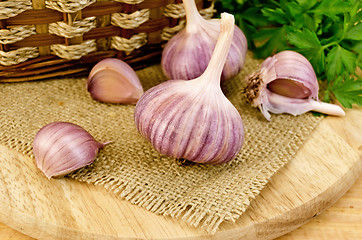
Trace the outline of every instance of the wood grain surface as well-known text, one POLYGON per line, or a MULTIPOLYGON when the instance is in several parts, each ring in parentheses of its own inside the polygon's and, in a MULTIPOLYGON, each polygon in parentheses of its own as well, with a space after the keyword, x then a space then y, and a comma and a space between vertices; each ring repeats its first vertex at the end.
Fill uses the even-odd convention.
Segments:
MULTIPOLYGON (((346 194, 333 205, 318 216, 317 216, 307 223, 287 234, 275 240, 322 240, 326 239, 341 240, 360 240, 362 235, 362 174, 353 186, 348 190, 346 194)), ((0 222, 0 240, 7 240, 11 239, 18 240, 31 240, 35 239, 15 230, 0 222)))
POLYGON ((313 239, 362 239, 362 177, 359 177, 362 172, 362 108, 351 109, 344 118, 327 117, 323 120, 298 152, 295 158, 277 173, 253 202, 245 214, 234 223, 223 223, 215 235, 210 235, 201 229, 191 227, 180 220, 156 215, 130 203, 106 191, 101 187, 79 183, 69 179, 47 180, 36 168, 33 162, 16 152, 0 145, 0 220, 0 239, 53 239, 226 239, 273 239, 278 237, 282 240, 313 239), (357 181, 351 190, 345 193, 357 181))

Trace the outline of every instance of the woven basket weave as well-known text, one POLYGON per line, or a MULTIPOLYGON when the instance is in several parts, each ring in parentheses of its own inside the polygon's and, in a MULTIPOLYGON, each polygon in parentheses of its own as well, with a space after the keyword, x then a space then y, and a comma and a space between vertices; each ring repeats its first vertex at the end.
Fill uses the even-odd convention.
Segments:
MULTIPOLYGON (((185 14, 181 0, 117 0, 113 1, 103 0, 11 0, 7 1, 0 1, 0 82, 11 82, 36 80, 62 76, 72 76, 85 75, 95 63, 106 57, 116 57, 124 60, 136 69, 142 68, 159 61, 164 43, 185 26, 185 14)), ((200 12, 205 18, 212 18, 214 11, 213 2, 208 0, 195 0, 200 12)))

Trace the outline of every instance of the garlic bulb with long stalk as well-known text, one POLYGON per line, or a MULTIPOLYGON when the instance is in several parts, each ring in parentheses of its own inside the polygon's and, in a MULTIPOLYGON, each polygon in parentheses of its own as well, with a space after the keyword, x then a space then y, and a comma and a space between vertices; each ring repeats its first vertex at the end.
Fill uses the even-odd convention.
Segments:
MULTIPOLYGON (((220 19, 204 19, 198 11, 194 0, 183 0, 183 4, 186 12, 186 25, 184 29, 179 32, 168 41, 164 48, 162 53, 161 64, 164 73, 168 79, 184 79, 186 80, 193 79, 200 76, 205 70, 208 65, 216 43, 220 30, 220 19)), ((247 41, 242 31, 235 25, 233 38, 226 62, 222 74, 222 80, 228 79, 236 75, 243 67, 247 50, 247 41)))
POLYGON ((232 39, 234 24, 234 16, 225 12, 221 14, 221 31, 213 54, 206 70, 201 76, 192 80, 170 80, 162 83, 150 89, 143 94, 136 105, 134 118, 136 126, 142 136, 149 140, 156 150, 165 155, 178 159, 186 159, 193 162, 218 164, 227 162, 233 159, 242 147, 244 138, 244 129, 242 120, 239 113, 229 100, 224 95, 220 86, 221 73, 226 60, 232 39))
POLYGON ((97 141, 83 128, 75 124, 67 122, 53 122, 41 128, 36 135, 33 142, 33 152, 37 166, 49 179, 52 177, 60 177, 72 172, 92 163, 95 159, 98 153, 98 150, 110 142, 102 143, 97 141))
POLYGON ((97 100, 101 102, 119 104, 121 103, 126 104, 135 104, 143 93, 143 88, 137 75, 135 72, 128 64, 121 60, 116 58, 106 58, 97 63, 92 69, 89 74, 87 81, 87 89, 93 99, 97 100))
POLYGON ((330 115, 341 116, 345 115, 343 109, 337 105, 322 102, 318 100, 318 96, 319 88, 318 81, 313 68, 309 61, 302 55, 293 51, 282 51, 266 59, 262 64, 259 70, 247 78, 247 86, 245 90, 247 98, 252 105, 259 108, 266 119, 270 120, 271 116, 269 112, 278 114, 281 113, 288 113, 294 115, 299 115, 310 111, 314 111, 330 115))

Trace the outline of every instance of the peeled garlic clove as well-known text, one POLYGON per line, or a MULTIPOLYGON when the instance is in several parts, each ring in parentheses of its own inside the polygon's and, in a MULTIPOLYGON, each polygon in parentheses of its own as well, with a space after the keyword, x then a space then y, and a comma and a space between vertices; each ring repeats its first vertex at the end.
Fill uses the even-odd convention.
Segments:
POLYGON ((227 162, 233 159, 242 147, 244 136, 244 129, 242 120, 238 111, 224 95, 220 86, 221 73, 226 60, 231 43, 234 25, 234 19, 232 14, 222 13, 221 32, 208 67, 200 77, 192 80, 170 80, 162 83, 150 89, 144 93, 136 105, 135 112, 135 123, 138 130, 159 152, 170 157, 186 159, 193 162, 218 164, 227 162))
POLYGON ((65 122, 53 122, 41 128, 36 135, 33 142, 33 152, 37 166, 49 179, 52 177, 60 177, 92 163, 95 159, 98 153, 98 150, 109 143, 99 143, 84 129, 76 124, 65 122))
POLYGON ((327 103, 323 103, 318 100, 318 96, 319 88, 318 81, 313 68, 309 61, 302 55, 293 51, 283 51, 275 55, 266 59, 262 64, 259 70, 247 78, 247 86, 245 90, 247 98, 254 107, 258 107, 264 115, 266 119, 270 120, 271 116, 269 112, 278 114, 281 113, 288 113, 294 115, 299 115, 309 111, 315 111, 330 115, 343 116, 345 115, 344 111, 337 105, 327 103))
MULTIPOLYGON (((199 14, 194 0, 184 0, 183 2, 186 12, 186 18, 187 22, 186 27, 170 39, 165 46, 162 53, 161 64, 164 73, 168 79, 181 79, 186 80, 193 79, 200 76, 205 70, 208 65, 216 44, 216 42, 220 32, 220 19, 214 19, 206 20, 199 14)), ((222 80, 228 79, 236 75, 242 68, 244 64, 247 47, 247 41, 242 31, 236 25, 235 27, 231 45, 225 65, 222 74, 222 80)))
POLYGON ((113 58, 107 58, 97 63, 92 69, 89 75, 87 82, 87 88, 89 92, 93 99, 103 102, 119 104, 119 103, 130 104, 135 104, 143 93, 143 88, 136 73, 128 64, 123 61, 119 59, 113 58))

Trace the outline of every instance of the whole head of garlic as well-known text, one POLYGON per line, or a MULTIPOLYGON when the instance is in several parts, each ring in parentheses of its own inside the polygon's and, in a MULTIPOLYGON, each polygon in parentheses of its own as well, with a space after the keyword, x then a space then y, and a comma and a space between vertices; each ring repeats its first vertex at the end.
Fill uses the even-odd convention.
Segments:
POLYGON ((95 140, 90 133, 81 127, 75 124, 67 122, 53 122, 41 128, 37 133, 33 142, 33 152, 37 166, 49 179, 52 177, 60 177, 72 172, 92 163, 95 159, 98 153, 98 150, 109 143, 100 143, 95 140))
POLYGON ((248 100, 254 107, 258 107, 266 119, 270 120, 271 116, 269 112, 278 114, 281 113, 288 113, 294 115, 299 115, 309 111, 314 111, 326 114, 340 116, 344 116, 344 111, 337 105, 320 102, 318 99, 319 86, 318 81, 313 68, 309 61, 302 55, 293 51, 282 51, 265 60, 258 71, 254 73, 246 79, 247 85, 245 89, 246 96, 248 100))
POLYGON ((87 89, 93 99, 103 102, 116 104, 120 103, 129 104, 135 104, 143 93, 143 88, 137 75, 135 72, 128 64, 121 60, 116 58, 106 58, 97 63, 92 69, 88 77, 87 82, 87 89))
POLYGON ((234 25, 233 15, 223 12, 221 20, 221 32, 208 67, 200 77, 192 80, 170 80, 162 83, 150 89, 144 93, 136 105, 134 118, 136 126, 142 136, 149 140, 156 150, 165 155, 178 159, 182 158, 193 162, 218 164, 227 162, 233 159, 242 147, 244 136, 243 122, 238 111, 224 95, 220 86, 221 73, 226 60, 231 43, 234 25))
MULTIPOLYGON (((220 32, 220 19, 214 19, 206 20, 199 14, 194 0, 183 0, 184 7, 186 11, 186 27, 170 39, 165 46, 162 53, 161 64, 164 73, 168 79, 180 79, 189 80, 200 76, 205 70, 208 65, 220 32)), ((247 41, 242 31, 235 25, 231 45, 225 65, 222 74, 222 80, 228 79, 236 75, 242 68, 244 64, 247 47, 247 41)))

